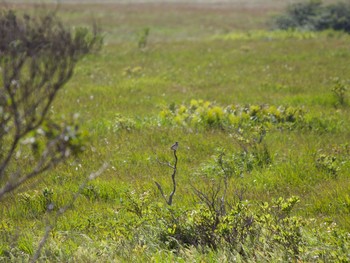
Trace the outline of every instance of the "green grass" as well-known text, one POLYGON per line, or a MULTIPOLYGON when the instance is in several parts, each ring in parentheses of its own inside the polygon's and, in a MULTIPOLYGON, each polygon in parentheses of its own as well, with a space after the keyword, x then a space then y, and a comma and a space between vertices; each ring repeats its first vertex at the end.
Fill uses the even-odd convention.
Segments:
MULTIPOLYGON (((109 168, 97 179, 89 182, 71 209, 59 218, 43 251, 42 261, 79 262, 143 262, 149 260, 153 262, 211 262, 254 261, 253 257, 247 259, 223 246, 215 250, 190 246, 173 252, 158 240, 161 227, 158 216, 168 216, 167 208, 154 183, 159 181, 167 195, 171 190, 170 176, 173 170, 159 164, 157 159, 172 161, 172 153, 169 148, 175 141, 179 142, 178 158, 177 189, 174 199, 174 211, 196 210, 196 202, 192 186, 203 189, 211 185, 200 168, 211 163, 221 147, 227 155, 240 153, 242 149, 234 138, 237 129, 162 123, 159 116, 163 108, 189 106, 192 99, 210 101, 223 108, 229 105, 250 105, 293 106, 306 112, 307 120, 295 128, 271 126, 263 140, 273 161, 265 166, 254 165, 252 170, 230 180, 230 199, 243 189, 243 199, 251 202, 253 206, 282 197, 298 196, 300 201, 291 213, 309 222, 303 231, 309 242, 316 239, 311 228, 320 228, 318 249, 326 251, 338 242, 348 241, 350 202, 349 157, 350 99, 347 92, 344 105, 340 105, 332 92, 335 77, 345 81, 349 79, 349 35, 331 32, 313 33, 287 32, 265 32, 270 15, 280 10, 270 7, 260 13, 254 8, 240 9, 190 5, 188 10, 182 5, 145 5, 85 5, 81 7, 74 5, 62 6, 60 13, 64 20, 75 25, 89 23, 91 13, 106 31, 106 43, 100 53, 91 55, 79 63, 72 79, 60 93, 51 110, 51 117, 59 119, 70 119, 77 113, 81 129, 89 132, 89 142, 84 152, 76 160, 71 159, 24 186, 1 201, 0 226, 0 259, 5 262, 26 260, 32 256, 44 232, 46 223, 52 221, 56 211, 69 202, 87 176, 107 161, 109 168), (320 154, 337 157, 334 165, 338 168, 335 176, 328 170, 330 163, 317 165, 320 154), (149 41, 143 51, 137 48, 138 35, 146 25, 150 30, 149 41), (47 213, 43 193, 46 188, 52 192, 51 200, 55 205, 54 211, 47 213), (346 237, 340 238, 327 236, 327 227, 332 228, 335 222, 346 237), (141 219, 131 210, 139 206, 145 215, 141 219), (145 8, 151 12, 141 12, 145 8)), ((260 262, 287 260, 279 251, 267 247, 256 254, 260 262)), ((303 252, 301 258, 311 260, 313 248, 303 252)), ((252 140, 251 130, 247 128, 242 135, 252 140)), ((255 124, 248 121, 248 126, 253 129, 255 124)))

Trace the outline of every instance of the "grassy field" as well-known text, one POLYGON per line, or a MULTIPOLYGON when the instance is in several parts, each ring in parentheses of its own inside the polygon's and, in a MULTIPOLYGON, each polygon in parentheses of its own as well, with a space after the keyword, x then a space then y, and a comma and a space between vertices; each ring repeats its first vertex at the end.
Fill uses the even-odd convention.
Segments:
MULTIPOLYGON (((198 262, 332 262, 350 262, 350 162, 350 116, 348 90, 341 92, 337 87, 349 87, 349 35, 337 32, 293 32, 269 31, 272 16, 282 11, 286 4, 273 0, 241 3, 163 3, 62 5, 58 13, 66 23, 73 26, 86 25, 95 20, 105 33, 105 44, 100 52, 89 56, 79 63, 72 79, 60 93, 50 112, 54 119, 77 119, 81 129, 89 133, 85 151, 76 159, 71 159, 1 200, 0 227, 0 262, 24 262, 32 257, 48 225, 54 226, 42 253, 42 262, 198 262), (163 163, 173 162, 173 153, 169 148, 176 140, 179 144, 176 179, 177 187, 172 206, 166 205, 154 182, 159 182, 167 196, 172 190, 171 174, 173 170, 163 163), (105 163, 109 166, 101 176, 85 185, 71 209, 56 218, 59 208, 69 203, 87 177, 105 163), (225 200, 226 213, 219 212, 222 196, 225 200), (54 211, 47 211, 47 203, 54 203, 54 211), (220 218, 219 228, 213 221, 216 215, 220 218)), ((17 10, 28 10, 29 5, 17 4, 17 10)))

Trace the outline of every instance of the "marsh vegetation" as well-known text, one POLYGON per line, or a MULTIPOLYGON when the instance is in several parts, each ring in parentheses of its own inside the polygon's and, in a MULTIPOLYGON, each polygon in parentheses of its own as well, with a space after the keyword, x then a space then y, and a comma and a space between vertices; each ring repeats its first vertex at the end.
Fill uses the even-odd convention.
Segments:
MULTIPOLYGON (((350 168, 349 45, 350 35, 340 31, 270 30, 275 16, 282 13, 286 6, 270 0, 241 3, 201 3, 73 4, 61 5, 57 14, 66 26, 89 26, 94 19, 104 32, 104 45, 98 53, 89 54, 76 64, 74 75, 58 93, 47 114, 50 119, 58 123, 74 120, 84 136, 83 151, 4 196, 0 201, 0 262, 21 262, 33 259, 43 238, 47 235, 38 260, 53 262, 236 262, 346 262, 350 260, 350 168), (173 189, 174 153, 170 148, 176 140, 180 143, 176 153, 176 190, 170 206, 166 201, 173 189), (162 195, 155 182, 162 187, 162 195)), ((12 6, 18 13, 31 12, 33 5, 17 4, 12 6)), ((10 171, 28 164, 18 156, 10 171)), ((2 141, 1 150, 8 146, 2 141)))

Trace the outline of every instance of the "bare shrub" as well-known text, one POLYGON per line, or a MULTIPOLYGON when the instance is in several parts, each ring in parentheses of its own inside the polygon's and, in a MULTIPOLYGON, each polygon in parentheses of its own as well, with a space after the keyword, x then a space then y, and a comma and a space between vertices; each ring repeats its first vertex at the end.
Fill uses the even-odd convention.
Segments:
POLYGON ((72 154, 77 153, 81 150, 81 135, 75 125, 61 124, 56 123, 48 117, 48 111, 58 92, 72 76, 75 65, 85 55, 100 47, 101 38, 95 28, 92 33, 87 29, 78 29, 73 32, 63 26, 55 14, 48 14, 32 17, 27 14, 19 17, 14 10, 1 10, 0 15, 0 65, 1 69, 0 100, 0 199, 7 193, 12 191, 29 179, 36 176, 49 169, 72 154))

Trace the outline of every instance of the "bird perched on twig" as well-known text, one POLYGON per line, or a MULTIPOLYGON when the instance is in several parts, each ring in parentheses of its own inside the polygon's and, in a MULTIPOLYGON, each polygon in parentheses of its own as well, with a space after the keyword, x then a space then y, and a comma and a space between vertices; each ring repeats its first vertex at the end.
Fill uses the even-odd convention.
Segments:
POLYGON ((178 148, 178 142, 174 142, 176 143, 171 146, 171 150, 176 151, 178 148))

